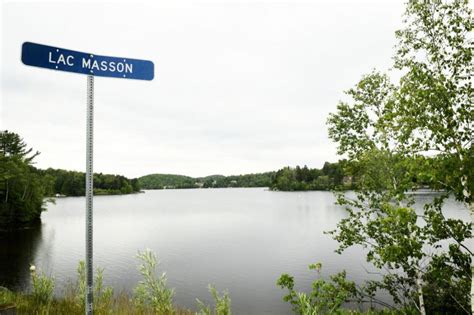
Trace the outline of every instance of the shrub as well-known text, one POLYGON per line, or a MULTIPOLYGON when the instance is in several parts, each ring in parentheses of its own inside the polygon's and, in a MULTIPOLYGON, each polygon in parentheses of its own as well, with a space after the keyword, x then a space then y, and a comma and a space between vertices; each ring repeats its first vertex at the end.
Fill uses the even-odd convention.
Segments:
POLYGON ((43 305, 48 304, 52 301, 55 284, 54 279, 51 278, 45 275, 44 273, 36 271, 36 268, 33 264, 30 268, 32 283, 32 296, 35 302, 43 305))
MULTIPOLYGON (((94 310, 106 309, 110 308, 110 306, 113 294, 113 289, 110 287, 104 287, 103 282, 103 274, 104 268, 96 268, 96 274, 93 291, 94 295, 93 306, 94 310)), ((86 269, 84 261, 80 261, 77 268, 78 278, 76 288, 76 294, 75 299, 77 304, 81 307, 85 307, 86 285, 86 269)))
POLYGON ((196 299, 198 306, 199 310, 198 315, 209 315, 214 314, 219 315, 231 315, 231 300, 227 291, 224 291, 221 297, 218 292, 214 286, 210 285, 208 287, 212 297, 213 297, 215 304, 215 309, 214 313, 212 313, 210 305, 206 305, 198 299, 196 299))
POLYGON ((157 276, 156 272, 156 268, 159 264, 154 253, 147 249, 143 252, 138 252, 137 257, 142 263, 138 268, 143 278, 134 290, 134 300, 137 307, 143 309, 147 307, 152 307, 153 311, 159 314, 174 314, 175 310, 173 304, 174 289, 167 288, 167 282, 166 273, 162 272, 161 276, 157 276))

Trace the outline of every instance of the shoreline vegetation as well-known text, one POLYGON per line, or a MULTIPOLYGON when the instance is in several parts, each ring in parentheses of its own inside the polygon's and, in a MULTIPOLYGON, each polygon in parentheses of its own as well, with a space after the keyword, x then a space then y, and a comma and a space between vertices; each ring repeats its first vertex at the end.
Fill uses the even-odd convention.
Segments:
MULTIPOLYGON (((203 177, 193 177, 181 175, 167 174, 152 174, 143 176, 138 178, 139 186, 143 189, 151 190, 172 189, 221 188, 244 188, 267 187, 273 191, 339 191, 356 190, 360 187, 360 182, 364 180, 366 169, 359 164, 342 159, 335 163, 325 162, 321 169, 315 168, 308 168, 305 164, 302 168, 298 165, 294 167, 287 166, 277 171, 251 174, 225 176, 223 175, 214 175, 203 177)), ((435 191, 440 191, 444 188, 433 184, 426 175, 420 174, 411 178, 411 190, 416 191, 420 189, 432 189, 435 191)), ((435 158, 423 157, 417 159, 416 163, 427 163, 433 166, 440 162, 435 158)), ((412 158, 403 158, 407 163, 414 162, 412 158)))
MULTIPOLYGON (((231 315, 231 300, 227 291, 220 292, 212 285, 208 286, 214 306, 205 303, 196 298, 197 312, 178 306, 174 302, 175 290, 167 286, 167 278, 165 273, 158 274, 159 262, 155 254, 148 249, 138 253, 136 257, 140 263, 137 269, 141 276, 141 280, 136 285, 132 293, 123 292, 115 293, 112 287, 105 286, 103 276, 104 268, 97 268, 94 274, 93 302, 94 314, 158 314, 189 315, 193 314, 200 315, 214 314, 231 315)), ((84 261, 80 261, 77 268, 77 278, 76 282, 70 281, 59 298, 54 296, 55 279, 46 275, 33 265, 30 266, 30 272, 31 290, 22 292, 14 292, 0 286, 0 314, 7 314, 84 314, 84 308, 86 292, 86 269, 84 261)))
MULTIPOLYGON (((39 174, 43 176, 48 186, 46 194, 47 197, 60 197, 83 196, 85 195, 85 172, 71 171, 49 168, 45 170, 38 169, 39 174)), ((93 181, 94 187, 94 195, 116 195, 138 193, 141 191, 141 187, 137 178, 130 179, 124 176, 112 174, 94 173, 93 181)))
POLYGON ((328 191, 336 189, 343 190, 355 189, 355 183, 351 174, 345 168, 347 160, 341 160, 335 163, 325 162, 321 169, 315 168, 308 168, 307 166, 285 167, 277 171, 268 172, 226 176, 222 175, 212 175, 204 177, 193 177, 181 175, 167 174, 152 174, 143 176, 138 179, 141 188, 153 190, 168 189, 212 188, 236 188, 267 187, 271 190, 276 191, 297 191, 320 190, 328 191))

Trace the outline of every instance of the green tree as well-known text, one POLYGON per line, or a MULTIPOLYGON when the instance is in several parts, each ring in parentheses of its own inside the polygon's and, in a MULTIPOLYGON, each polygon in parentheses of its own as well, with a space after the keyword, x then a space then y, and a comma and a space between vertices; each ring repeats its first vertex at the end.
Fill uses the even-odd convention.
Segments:
POLYGON ((136 178, 135 178, 131 180, 131 184, 133 192, 139 192, 141 190, 141 186, 139 180, 136 178))
POLYGON ((34 159, 40 152, 32 153, 33 149, 27 149, 27 145, 19 135, 6 130, 0 132, 0 228, 13 228, 19 226, 28 225, 39 219, 43 210, 45 193, 50 190, 51 178, 43 178, 32 165, 34 159))
POLYGON ((32 154, 33 150, 32 148, 28 149, 27 145, 19 135, 15 133, 5 130, 0 133, 0 152, 4 157, 14 156, 18 157, 30 163, 34 158, 40 154, 38 151, 32 154))
POLYGON ((340 160, 339 162, 333 163, 326 162, 321 170, 319 169, 310 169, 305 165, 302 169, 299 165, 294 168, 286 167, 277 171, 270 185, 271 189, 283 191, 293 191, 316 190, 346 189, 351 187, 349 186, 343 186, 343 179, 346 174, 343 166, 347 164, 345 160, 340 160))
POLYGON ((472 254, 465 241, 472 236, 472 223, 444 217, 443 202, 451 193, 473 211, 472 200, 473 175, 472 122, 473 89, 472 82, 473 66, 472 13, 467 1, 411 0, 407 4, 405 27, 396 33, 399 43, 395 57, 395 68, 403 72, 399 84, 393 85, 387 75, 375 72, 363 77, 356 87, 347 92, 353 102, 339 104, 336 113, 330 115, 328 121, 330 138, 337 142, 339 153, 349 155, 349 164, 361 176, 356 200, 339 194, 338 202, 347 208, 349 216, 338 224, 338 229, 332 233, 340 243, 339 252, 357 243, 368 249, 367 259, 376 266, 387 271, 380 282, 372 283, 374 288, 383 288, 391 293, 397 303, 416 306, 421 313, 469 313, 468 309, 473 305, 469 287, 472 277, 472 254), (421 215, 413 209, 414 200, 407 192, 418 187, 418 179, 446 192, 426 206, 421 215), (426 158, 434 154, 435 158, 426 158))
POLYGON ((283 191, 289 191, 293 190, 294 184, 296 180, 295 177, 293 170, 288 167, 286 167, 282 169, 278 171, 277 171, 274 182, 272 184, 272 188, 275 189, 283 191))

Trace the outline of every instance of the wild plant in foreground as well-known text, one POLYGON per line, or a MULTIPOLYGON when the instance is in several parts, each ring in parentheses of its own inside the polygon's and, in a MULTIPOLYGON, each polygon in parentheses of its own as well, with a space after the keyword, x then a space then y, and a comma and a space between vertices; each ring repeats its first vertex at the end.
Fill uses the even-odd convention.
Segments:
MULTIPOLYGON (((94 297, 93 304, 94 310, 103 309, 108 309, 111 305, 113 294, 113 289, 110 287, 104 287, 103 282, 103 274, 104 268, 96 268, 96 276, 94 282, 94 297)), ((84 261, 80 261, 77 268, 78 278, 76 288, 76 294, 75 298, 76 302, 79 306, 85 306, 86 286, 86 270, 84 261)))
POLYGON ((44 273, 36 271, 36 267, 34 265, 30 265, 30 270, 32 282, 32 296, 35 302, 42 305, 48 304, 52 301, 55 284, 54 279, 47 277, 44 273))
POLYGON ((143 263, 139 265, 138 271, 139 270, 143 278, 134 290, 134 300, 137 307, 142 310, 150 306, 156 314, 175 314, 175 310, 173 303, 174 289, 168 288, 167 285, 167 280, 166 273, 162 272, 161 276, 157 276, 156 272, 156 268, 159 264, 155 254, 150 250, 148 249, 143 252, 138 252, 136 257, 143 263))
POLYGON ((223 291, 223 295, 221 297, 217 290, 213 285, 208 285, 209 291, 215 302, 215 311, 212 313, 210 305, 205 305, 203 302, 196 298, 198 305, 199 310, 198 315, 209 315, 213 314, 220 315, 231 315, 231 300, 228 291, 223 291))

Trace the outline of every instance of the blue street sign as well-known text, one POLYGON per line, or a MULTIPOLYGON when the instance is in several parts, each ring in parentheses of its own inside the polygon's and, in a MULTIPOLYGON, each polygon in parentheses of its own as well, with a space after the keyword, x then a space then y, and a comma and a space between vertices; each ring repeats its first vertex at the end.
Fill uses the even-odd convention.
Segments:
POLYGON ((154 77, 154 65, 152 61, 118 57, 112 57, 80 52, 28 42, 22 44, 22 62, 27 65, 55 70, 71 72, 89 75, 144 80, 152 80, 154 77))

